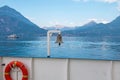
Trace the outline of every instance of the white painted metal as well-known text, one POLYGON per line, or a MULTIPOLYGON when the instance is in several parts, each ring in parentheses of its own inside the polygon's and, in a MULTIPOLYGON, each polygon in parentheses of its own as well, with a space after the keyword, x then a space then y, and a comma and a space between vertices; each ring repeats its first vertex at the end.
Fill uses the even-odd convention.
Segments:
POLYGON ((66 80, 67 79, 66 76, 67 78, 66 74, 67 76, 66 68, 67 70, 66 63, 67 65, 66 60, 67 59, 35 59, 34 64, 34 70, 35 68, 34 73, 34 80, 66 80))
MULTIPOLYGON (((2 62, 0 63, 3 63, 8 64, 9 62, 17 60, 23 62, 27 68, 29 73, 29 80, 120 80, 120 61, 111 61, 89 60, 72 59, 60 59, 44 58, 18 58, 2 57, 4 58, 0 58, 2 62)), ((13 71, 11 72, 13 80, 16 80, 16 73, 14 73, 13 71)), ((21 71, 19 72, 18 73, 18 80, 21 80, 22 75, 21 71)), ((5 67, 3 67, 2 76, 4 73, 4 71, 5 67)), ((0 77, 0 80, 4 80, 6 79, 1 79, 5 77, 0 77)))
POLYGON ((67 79, 65 80, 70 80, 70 67, 69 69, 70 65, 70 59, 67 59, 67 79))
POLYGON ((3 75, 2 72, 3 68, 2 63, 2 57, 0 57, 0 80, 3 80, 3 76, 2 78, 3 75))
POLYGON ((113 80, 120 80, 120 61, 113 61, 113 68, 112 73, 113 71, 112 75, 113 73, 113 80))
POLYGON ((89 60, 70 60, 70 80, 81 80, 79 79, 84 80, 111 80, 109 79, 110 75, 109 77, 110 72, 109 68, 111 65, 110 66, 110 61, 101 61, 91 60, 93 61, 89 60))
POLYGON ((113 61, 110 61, 111 66, 110 67, 110 80, 113 80, 113 61))
POLYGON ((53 33, 57 33, 60 34, 62 32, 58 30, 49 30, 47 33, 47 56, 50 57, 50 37, 51 37, 53 33))

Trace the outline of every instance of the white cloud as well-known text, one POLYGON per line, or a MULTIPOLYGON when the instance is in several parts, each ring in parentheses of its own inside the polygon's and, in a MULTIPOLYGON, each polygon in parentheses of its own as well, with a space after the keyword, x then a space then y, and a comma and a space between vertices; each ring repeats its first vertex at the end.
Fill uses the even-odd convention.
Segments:
POLYGON ((44 26, 44 24, 40 24, 42 23, 37 19, 33 17, 25 16, 25 17, 33 23, 40 27, 44 26))
POLYGON ((90 0, 73 0, 71 1, 78 2, 86 2, 90 0))
POLYGON ((116 7, 119 12, 120 10, 120 0, 73 0, 71 1, 78 2, 88 2, 92 1, 95 2, 99 2, 110 3, 111 4, 112 3, 116 3, 118 5, 116 7))
POLYGON ((80 2, 82 0, 71 0, 75 2, 80 2))
POLYGON ((119 0, 117 8, 119 12, 120 10, 120 2, 119 0))
POLYGON ((98 23, 104 23, 105 24, 110 22, 104 19, 100 19, 92 18, 87 20, 88 22, 93 21, 94 21, 98 23))
POLYGON ((120 0, 73 0, 71 1, 80 2, 87 2, 92 1, 99 2, 103 2, 112 3, 119 2, 120 0))
POLYGON ((109 21, 102 19, 101 18, 100 22, 105 24, 108 23, 109 23, 109 21))
MULTIPOLYGON (((117 5, 117 7, 116 7, 119 12, 120 10, 120 0, 100 0, 98 1, 109 3, 116 3, 117 5)), ((97 1, 99 0, 95 0, 97 1)))
POLYGON ((62 24, 57 20, 51 20, 53 21, 49 21, 48 24, 52 26, 55 25, 57 25, 62 24))
POLYGON ((120 0, 95 0, 97 1, 110 3, 118 2, 120 0))
POLYGON ((92 19, 88 19, 88 22, 93 21, 97 22, 99 20, 95 18, 90 18, 92 19))

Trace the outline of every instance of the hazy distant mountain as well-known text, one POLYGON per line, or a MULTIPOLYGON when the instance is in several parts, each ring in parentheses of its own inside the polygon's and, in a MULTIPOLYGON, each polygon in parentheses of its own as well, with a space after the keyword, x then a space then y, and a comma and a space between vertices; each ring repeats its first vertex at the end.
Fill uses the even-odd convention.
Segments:
POLYGON ((87 23, 82 26, 78 26, 73 30, 85 29, 91 28, 96 25, 98 24, 94 21, 91 21, 87 23))
POLYGON ((89 23, 86 25, 81 26, 76 28, 77 29, 66 31, 63 32, 64 35, 75 36, 119 36, 120 34, 120 17, 119 15, 116 19, 111 22, 107 24, 100 23, 98 24, 94 22, 91 23, 93 24, 89 23))
POLYGON ((7 6, 4 6, 0 8, 0 36, 5 36, 9 35, 14 34, 21 36, 36 36, 45 35, 46 34, 46 30, 43 29, 38 27, 38 26, 33 23, 26 18, 18 12, 15 10, 7 6))
POLYGON ((68 30, 72 30, 76 28, 74 27, 70 27, 59 25, 54 25, 56 26, 44 27, 43 26, 44 29, 49 30, 59 30, 63 31, 68 30))
POLYGON ((90 22, 84 25, 84 27, 87 26, 95 26, 97 23, 94 21, 90 21, 90 22))

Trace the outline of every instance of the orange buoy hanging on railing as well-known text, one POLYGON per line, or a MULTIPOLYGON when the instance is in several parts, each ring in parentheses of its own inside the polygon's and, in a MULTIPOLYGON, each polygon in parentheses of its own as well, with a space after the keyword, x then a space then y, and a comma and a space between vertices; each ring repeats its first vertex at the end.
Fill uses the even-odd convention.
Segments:
POLYGON ((22 80, 28 80, 28 73, 27 69, 22 62, 18 61, 13 61, 8 64, 7 65, 5 68, 4 74, 5 78, 5 80, 12 80, 11 75, 10 77, 10 72, 12 68, 19 67, 21 69, 23 76, 22 75, 22 80))

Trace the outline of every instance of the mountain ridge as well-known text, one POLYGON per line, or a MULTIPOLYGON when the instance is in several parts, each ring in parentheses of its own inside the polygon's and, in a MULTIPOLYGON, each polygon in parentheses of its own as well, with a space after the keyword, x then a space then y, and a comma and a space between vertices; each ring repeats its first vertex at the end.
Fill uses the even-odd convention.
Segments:
POLYGON ((35 24, 31 22, 31 21, 26 18, 20 13, 14 9, 9 7, 10 6, 4 6, 0 8, 0 35, 2 36, 6 36, 12 34, 16 34, 20 36, 27 36, 31 35, 32 37, 32 35, 37 36, 42 35, 46 35, 46 30, 43 29, 39 27, 35 24))
POLYGON ((120 16, 119 16, 112 21, 112 22, 105 24, 101 23, 94 25, 90 26, 90 27, 85 25, 75 28, 77 29, 67 31, 63 31, 63 35, 78 36, 113 36, 111 37, 115 36, 119 36, 120 34, 119 30, 120 32, 120 16))

